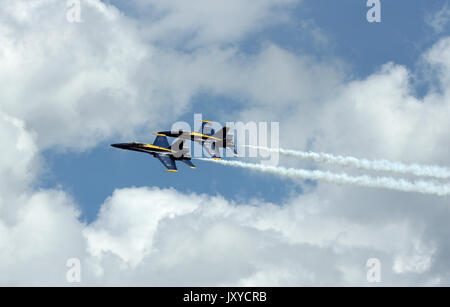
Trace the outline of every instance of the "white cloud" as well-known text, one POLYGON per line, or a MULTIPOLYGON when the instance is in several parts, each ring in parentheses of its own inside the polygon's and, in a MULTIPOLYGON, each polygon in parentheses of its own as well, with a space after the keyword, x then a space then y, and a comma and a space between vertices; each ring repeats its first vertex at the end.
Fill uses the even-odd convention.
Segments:
POLYGON ((389 222, 368 224, 343 220, 339 217, 327 216, 327 212, 331 210, 329 205, 319 206, 324 200, 314 195, 299 196, 280 206, 262 203, 250 205, 231 203, 221 198, 195 194, 185 195, 174 190, 162 190, 155 188, 134 188, 115 191, 112 197, 104 204, 97 220, 84 231, 88 242, 88 248, 95 257, 88 260, 103 268, 103 275, 96 277, 108 279, 121 273, 132 274, 126 281, 131 282, 145 281, 164 284, 186 284, 192 282, 200 284, 261 285, 299 285, 303 282, 319 283, 326 281, 339 283, 346 282, 344 273, 350 267, 358 278, 352 281, 365 282, 365 254, 383 254, 385 263, 392 262, 395 256, 397 269, 400 257, 409 261, 410 257, 421 257, 421 252, 415 256, 413 242, 419 242, 423 230, 407 223, 389 222), (104 260, 116 256, 123 260, 119 269, 111 266, 104 267, 104 260), (355 258, 359 265, 355 265, 355 258))
MULTIPOLYGON (((328 78, 334 74, 324 72, 323 77, 335 82, 311 83, 308 90, 317 96, 306 97, 292 90, 278 97, 287 97, 291 93, 290 101, 297 101, 297 103, 284 103, 277 100, 268 105, 264 100, 249 107, 242 113, 241 118, 269 118, 275 114, 289 114, 284 116, 280 128, 282 132, 280 145, 287 144, 295 148, 368 158, 400 160, 444 165, 449 162, 448 153, 449 124, 448 119, 450 108, 447 55, 448 51, 448 39, 441 39, 426 55, 427 63, 433 65, 434 76, 438 76, 442 91, 429 91, 422 100, 415 96, 410 79, 412 74, 406 67, 392 63, 387 63, 378 71, 364 79, 347 82, 342 78, 328 78)), ((271 75, 275 81, 282 75, 271 75)), ((261 96, 268 96, 261 90, 261 96)))
POLYGON ((147 16, 153 16, 145 30, 147 36, 153 41, 163 44, 181 44, 185 47, 197 47, 212 44, 233 43, 252 33, 272 25, 282 23, 290 20, 286 8, 292 7, 301 1, 299 0, 277 0, 243 1, 239 0, 217 1, 202 0, 190 1, 177 0, 173 1, 141 0, 136 0, 140 5, 140 9, 146 9, 147 16))
MULTIPOLYGON (((32 0, 28 1, 3 1, 0 16, 0 37, 2 48, 0 55, 0 90, 1 110, 23 120, 36 134, 39 149, 54 147, 82 150, 96 145, 98 141, 107 139, 114 135, 129 137, 144 127, 149 130, 157 127, 163 119, 176 119, 188 106, 191 98, 201 90, 211 90, 220 94, 231 88, 237 94, 243 86, 233 79, 244 82, 243 78, 236 78, 241 73, 239 57, 243 56, 243 61, 250 61, 233 48, 222 48, 206 47, 204 37, 217 37, 219 42, 234 41, 273 22, 286 11, 281 9, 293 1, 259 1, 257 5, 242 1, 231 1, 224 5, 209 1, 202 1, 194 5, 183 1, 150 3, 152 8, 166 12, 163 17, 146 28, 165 39, 180 29, 197 29, 202 44, 196 52, 186 53, 158 46, 142 37, 142 26, 122 14, 115 7, 96 0, 82 1, 82 23, 69 23, 66 19, 66 2, 54 0, 44 1, 32 0), (222 21, 224 10, 230 15, 242 18, 241 22, 222 21), (185 24, 182 19, 176 17, 181 14, 196 24, 185 24)), ((274 68, 273 54, 282 52, 271 46, 259 56, 268 58, 255 58, 256 62, 270 61, 267 68, 274 68)), ((261 74, 266 67, 260 65, 260 71, 253 71, 246 77, 253 78, 255 74, 261 74)), ((278 69, 286 71, 290 68, 279 64, 278 69)), ((255 87, 251 95, 258 95, 255 87)), ((269 98, 274 99, 276 92, 269 98)), ((271 82, 269 77, 264 82, 271 82)), ((293 84, 286 84, 290 89, 293 84)))
POLYGON ((20 191, 33 181, 37 166, 36 156, 37 154, 37 148, 34 142, 34 137, 26 131, 24 122, 16 118, 0 113, 0 130, 2 134, 0 138, 0 145, 2 149, 2 157, 0 160, 0 168, 2 172, 0 175, 0 191, 2 195, 14 188, 20 191))
MULTIPOLYGON (((151 51, 141 43, 132 25, 117 10, 98 1, 83 1, 83 22, 71 24, 66 19, 66 1, 36 1, 2 1, 0 32, 2 36, 2 52, 0 53, 1 107, 3 111, 25 120, 28 126, 37 132, 38 144, 40 148, 54 145, 83 148, 95 144, 98 140, 119 132, 128 133, 137 125, 147 122, 142 115, 144 107, 135 108, 138 99, 143 99, 139 94, 139 90, 133 83, 138 68, 151 51)), ((149 120, 157 118, 148 113, 149 120)))
POLYGON ((183 196, 177 198, 169 193, 155 189, 149 193, 151 197, 146 200, 144 195, 139 190, 133 189, 126 189, 115 192, 106 202, 100 212, 100 218, 95 221, 85 232, 89 245, 89 249, 90 253, 100 257, 102 252, 111 252, 117 255, 126 262, 135 265, 140 262, 145 254, 151 247, 154 235, 157 230, 159 221, 165 218, 173 218, 180 214, 194 210, 196 206, 195 202, 189 201, 187 195, 183 200, 183 196), (122 207, 125 203, 126 208, 122 207))
POLYGON ((434 253, 435 249, 428 247, 430 246, 421 247, 422 242, 417 242, 415 246, 413 246, 414 251, 408 251, 403 255, 399 255, 395 257, 393 267, 394 272, 399 273, 413 272, 414 273, 424 273, 430 268, 434 253))
POLYGON ((37 173, 36 162, 39 158, 32 134, 25 129, 23 122, 0 112, 0 137, 3 147, 3 152, 0 167, 0 274, 0 281, 7 284, 38 283, 62 281, 65 275, 65 261, 70 257, 83 255, 85 242, 82 236, 83 225, 78 221, 79 211, 72 200, 64 192, 56 190, 47 190, 33 191, 31 184, 37 173))

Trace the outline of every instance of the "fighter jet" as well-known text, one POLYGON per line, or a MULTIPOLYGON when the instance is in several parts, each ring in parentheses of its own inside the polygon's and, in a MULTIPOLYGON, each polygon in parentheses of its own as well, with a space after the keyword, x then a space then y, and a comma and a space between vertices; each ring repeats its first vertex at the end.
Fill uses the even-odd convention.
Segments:
POLYGON ((219 151, 220 148, 227 148, 233 151, 234 155, 237 156, 237 152, 233 137, 228 135, 233 135, 229 131, 229 127, 223 127, 219 132, 214 132, 216 131, 207 125, 212 121, 202 120, 202 125, 199 131, 197 132, 179 130, 173 131, 162 131, 157 133, 156 135, 161 136, 165 136, 191 140, 196 142, 200 144, 209 152, 213 159, 221 159, 219 151), (209 149, 205 144, 211 145, 209 149), (210 148, 214 151, 214 153, 210 152, 210 148))
POLYGON ((188 149, 183 147, 185 139, 178 139, 170 146, 167 137, 158 135, 155 140, 152 144, 136 143, 138 142, 127 143, 111 144, 112 147, 129 150, 147 153, 152 155, 156 158, 158 158, 167 169, 167 171, 174 172, 178 172, 176 165, 176 161, 180 161, 183 162, 193 169, 196 166, 191 162, 191 158, 188 154, 188 149))

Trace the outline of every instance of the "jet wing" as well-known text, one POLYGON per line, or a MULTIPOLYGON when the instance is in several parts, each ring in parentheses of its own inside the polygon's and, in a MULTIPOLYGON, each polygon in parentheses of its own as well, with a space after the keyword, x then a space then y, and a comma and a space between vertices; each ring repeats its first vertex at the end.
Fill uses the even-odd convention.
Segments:
POLYGON ((163 155, 157 154, 156 156, 163 164, 167 169, 167 171, 176 172, 178 172, 175 161, 171 155, 163 155))
POLYGON ((211 122, 212 121, 202 120, 201 127, 199 131, 197 132, 203 134, 206 132, 204 130, 205 126, 209 126, 211 122))
POLYGON ((196 168, 195 166, 191 161, 191 160, 184 159, 180 161, 186 164, 190 167, 192 168, 196 168))

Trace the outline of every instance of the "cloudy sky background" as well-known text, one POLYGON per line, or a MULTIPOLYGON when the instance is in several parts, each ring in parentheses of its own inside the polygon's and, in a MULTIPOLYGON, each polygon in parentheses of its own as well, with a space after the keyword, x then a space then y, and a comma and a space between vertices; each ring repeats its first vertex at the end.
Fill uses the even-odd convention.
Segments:
MULTIPOLYGON (((66 284, 67 259, 77 257, 81 262, 84 284, 245 285, 366 284, 366 260, 373 257, 381 259, 383 285, 450 285, 449 198, 312 182, 295 181, 199 162, 196 171, 181 166, 178 174, 165 173, 159 162, 144 155, 128 153, 107 146, 111 143, 133 140, 152 142, 151 132, 168 129, 177 120, 192 122, 194 113, 202 113, 205 119, 220 121, 280 121, 280 146, 287 148, 446 166, 450 165, 450 38, 449 33, 450 7, 448 1, 382 1, 382 23, 368 24, 366 1, 232 0, 223 1, 81 0, 81 23, 68 23, 66 0, 0 0, 0 210, 0 282, 7 284, 41 283, 66 284)), ((281 165, 322 169, 320 165, 282 158, 281 165)))

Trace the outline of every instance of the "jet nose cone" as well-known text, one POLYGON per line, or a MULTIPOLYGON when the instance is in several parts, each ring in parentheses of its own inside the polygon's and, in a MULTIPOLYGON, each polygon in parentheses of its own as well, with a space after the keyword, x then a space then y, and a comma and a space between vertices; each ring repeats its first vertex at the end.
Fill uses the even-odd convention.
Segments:
POLYGON ((117 143, 119 144, 111 144, 112 147, 123 149, 125 148, 125 144, 121 143, 117 143))

